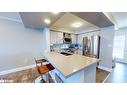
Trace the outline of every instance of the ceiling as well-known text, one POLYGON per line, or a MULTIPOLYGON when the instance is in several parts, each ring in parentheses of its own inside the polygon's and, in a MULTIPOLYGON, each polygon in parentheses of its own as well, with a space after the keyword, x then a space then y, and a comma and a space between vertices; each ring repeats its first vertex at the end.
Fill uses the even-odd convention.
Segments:
POLYGON ((24 24, 25 27, 37 29, 43 29, 45 27, 50 27, 56 20, 57 22, 57 18, 58 20, 64 13, 65 12, 58 14, 60 15, 56 15, 50 12, 20 12, 20 15, 24 24), (51 24, 48 25, 44 23, 43 19, 44 20, 45 19, 50 19, 51 20, 51 24))
POLYGON ((51 27, 49 28, 53 29, 57 27, 57 30, 62 29, 62 31, 70 31, 68 32, 80 31, 81 33, 82 29, 84 31, 96 30, 96 28, 106 27, 111 25, 114 24, 118 29, 121 28, 127 27, 127 12, 95 12, 73 12, 69 13, 61 12, 57 15, 55 15, 50 12, 18 12, 0 12, 0 18, 2 19, 6 19, 14 21, 23 22, 24 26, 30 28, 38 29, 46 27, 51 27), (78 29, 70 27, 70 23, 77 20, 84 23, 83 27, 78 28, 78 29), (51 24, 47 25, 43 22, 44 17, 45 18, 50 18, 51 20, 51 24))
POLYGON ((43 29, 44 27, 48 27, 52 30, 58 31, 69 32, 73 33, 79 31, 90 31, 105 27, 113 25, 113 23, 101 12, 59 12, 59 14, 55 15, 51 13, 53 12, 20 12, 20 15, 22 19, 22 23, 23 22, 25 27, 27 27, 37 29, 43 29), (82 23, 82 26, 78 28, 75 28, 70 25, 75 22, 79 22, 82 23), (51 20, 51 24, 46 24, 44 21, 45 18, 47 18, 51 20))
POLYGON ((115 20, 115 24, 117 28, 122 28, 127 27, 127 12, 112 12, 111 14, 115 20))
POLYGON ((84 20, 85 20, 101 28, 108 27, 108 26, 112 26, 114 24, 102 13, 104 12, 70 12, 73 14, 83 19, 84 20))
POLYGON ((85 30, 92 29, 98 29, 100 28, 82 19, 81 18, 70 13, 65 13, 62 17, 55 22, 50 28, 52 30, 60 31, 73 33, 74 32, 85 30), (81 27, 77 28, 73 27, 72 26, 73 23, 77 23, 75 22, 80 22, 82 24, 81 27))

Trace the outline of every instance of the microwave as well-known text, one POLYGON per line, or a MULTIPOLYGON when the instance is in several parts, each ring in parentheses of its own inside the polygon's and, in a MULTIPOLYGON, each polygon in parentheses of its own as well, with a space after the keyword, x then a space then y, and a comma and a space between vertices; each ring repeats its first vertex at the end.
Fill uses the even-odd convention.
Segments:
POLYGON ((64 42, 62 43, 71 44, 72 43, 72 39, 70 38, 64 38, 64 42))
POLYGON ((69 33, 63 33, 63 39, 64 37, 63 43, 67 44, 71 44, 72 42, 71 34, 69 33))

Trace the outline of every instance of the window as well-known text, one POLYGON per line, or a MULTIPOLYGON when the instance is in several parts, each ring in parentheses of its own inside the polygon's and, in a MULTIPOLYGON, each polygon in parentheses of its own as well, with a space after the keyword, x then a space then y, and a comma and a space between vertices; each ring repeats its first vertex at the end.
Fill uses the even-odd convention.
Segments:
POLYGON ((124 58, 124 54, 125 40, 125 35, 121 35, 119 36, 115 36, 114 41, 113 53, 113 57, 116 58, 123 59, 124 58))

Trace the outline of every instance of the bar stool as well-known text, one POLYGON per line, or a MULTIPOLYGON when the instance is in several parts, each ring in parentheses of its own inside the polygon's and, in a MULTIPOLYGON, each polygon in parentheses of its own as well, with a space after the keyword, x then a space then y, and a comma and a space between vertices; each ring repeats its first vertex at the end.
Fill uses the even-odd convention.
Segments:
MULTIPOLYGON (((44 65, 43 62, 49 62, 45 59, 41 59, 37 60, 34 58, 36 63, 36 67, 38 72, 41 76, 41 82, 44 83, 46 82, 43 77, 44 74, 48 75, 49 72, 49 71, 54 70, 54 67, 50 64, 48 64, 44 65)), ((47 79, 49 82, 49 79, 47 75, 47 79)))
POLYGON ((56 69, 51 65, 52 64, 47 61, 49 60, 44 59, 39 59, 37 60, 35 59, 37 63, 41 63, 41 65, 46 65, 49 70, 50 71, 56 69), (42 64, 45 62, 49 63, 47 64, 42 64))

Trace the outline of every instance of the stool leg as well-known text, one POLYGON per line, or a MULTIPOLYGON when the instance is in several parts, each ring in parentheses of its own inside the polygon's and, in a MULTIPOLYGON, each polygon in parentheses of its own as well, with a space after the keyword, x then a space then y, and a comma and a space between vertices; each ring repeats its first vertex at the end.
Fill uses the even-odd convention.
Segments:
POLYGON ((41 81, 39 82, 44 83, 45 83, 45 81, 42 74, 41 75, 41 81))
POLYGON ((49 82, 49 73, 46 73, 46 80, 48 84, 49 82))

